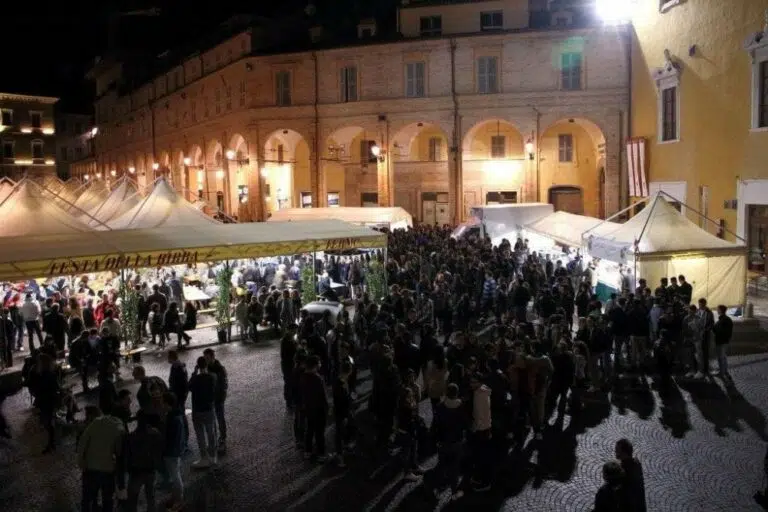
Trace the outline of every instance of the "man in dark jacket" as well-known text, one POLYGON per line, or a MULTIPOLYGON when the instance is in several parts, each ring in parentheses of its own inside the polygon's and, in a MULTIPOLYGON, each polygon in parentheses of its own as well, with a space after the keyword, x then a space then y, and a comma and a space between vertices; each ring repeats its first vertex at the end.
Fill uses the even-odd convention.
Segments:
POLYGON ((710 340, 715 322, 714 316, 711 310, 708 306, 706 298, 700 298, 698 302, 699 309, 697 315, 699 319, 699 323, 702 329, 702 338, 700 344, 700 351, 702 364, 703 368, 701 370, 704 376, 709 375, 710 357, 710 340))
POLYGON ((630 328, 629 317, 626 310, 626 299, 622 297, 617 300, 617 305, 609 311, 608 316, 611 333, 613 337, 614 363, 617 368, 623 368, 624 364, 622 355, 624 346, 628 345, 630 334, 630 328))
POLYGON ((172 392, 164 393, 163 399, 167 413, 165 423, 165 439, 163 455, 166 473, 171 487, 171 501, 168 506, 168 510, 178 510, 183 502, 183 483, 181 473, 181 458, 186 447, 185 436, 188 436, 188 430, 185 426, 186 418, 182 419, 185 415, 184 409, 179 406, 175 396, 172 392))
POLYGON ((127 436, 127 471, 129 476, 127 488, 127 511, 132 512, 137 510, 139 492, 144 488, 147 510, 151 511, 155 510, 155 473, 162 468, 162 460, 164 439, 160 432, 149 424, 148 419, 145 414, 139 414, 137 418, 137 428, 127 436))
POLYGON ((437 467, 438 479, 433 492, 437 495, 446 485, 450 486, 452 493, 451 500, 457 500, 464 494, 459 488, 459 482, 462 453, 466 431, 468 426, 468 419, 465 408, 459 396, 459 387, 455 384, 448 384, 446 391, 446 398, 437 407, 432 426, 438 448, 438 463, 437 467))
POLYGON ((686 280, 684 275, 678 275, 678 289, 677 293, 683 300, 684 304, 689 305, 692 299, 692 287, 686 280))
POLYGON ((648 311, 640 299, 636 298, 633 303, 629 312, 629 328, 631 348, 631 363, 634 368, 642 368, 645 362, 648 345, 648 340, 650 333, 650 327, 648 311))
MULTIPOLYGON (((188 384, 188 372, 185 364, 179 360, 178 352, 175 350, 168 351, 168 361, 171 367, 168 380, 169 390, 175 395, 177 406, 183 411, 185 411, 189 389, 188 384)), ((183 438, 185 450, 189 439, 189 426, 186 414, 182 414, 184 433, 183 438)))
POLYGON ((314 355, 308 358, 306 362, 306 369, 301 379, 300 390, 303 408, 306 415, 307 428, 305 438, 305 455, 313 458, 319 462, 324 462, 327 458, 325 454, 325 432, 328 404, 323 377, 319 375, 320 361, 318 357, 314 355), (313 441, 316 445, 316 451, 313 452, 313 441))
POLYGON ((62 351, 65 349, 66 341, 66 336, 68 328, 67 321, 63 314, 60 311, 60 305, 57 303, 53 303, 50 310, 46 314, 44 318, 44 323, 46 326, 46 334, 50 335, 54 340, 57 351, 62 351))
POLYGON ((717 306, 718 318, 713 327, 716 355, 717 356, 719 373, 722 378, 727 381, 732 381, 728 371, 727 348, 732 338, 733 330, 733 322, 727 314, 727 308, 723 305, 717 306))
POLYGON ((228 380, 227 371, 220 361, 215 358, 215 353, 213 349, 209 348, 204 350, 203 354, 208 364, 208 371, 217 376, 217 384, 215 402, 215 409, 216 421, 219 433, 218 446, 219 455, 226 452, 227 426, 225 416, 225 404, 228 388, 228 380))
POLYGON ((339 374, 334 381, 333 386, 333 399, 335 426, 335 441, 338 466, 342 468, 346 467, 343 456, 345 444, 349 442, 352 425, 352 403, 350 383, 350 378, 353 369, 352 365, 349 361, 345 361, 340 364, 339 374))
POLYGON ((629 498, 631 508, 627 512, 647 512, 643 470, 641 464, 637 458, 633 457, 633 444, 628 440, 623 438, 618 441, 615 446, 615 453, 616 457, 619 461, 624 472, 624 487, 629 498))
POLYGON ((189 389, 192 399, 192 418, 200 452, 200 459, 193 463, 193 468, 200 469, 209 467, 217 462, 217 455, 215 431, 215 412, 214 405, 217 393, 217 376, 208 370, 208 362, 204 356, 197 359, 196 369, 189 382, 189 389))

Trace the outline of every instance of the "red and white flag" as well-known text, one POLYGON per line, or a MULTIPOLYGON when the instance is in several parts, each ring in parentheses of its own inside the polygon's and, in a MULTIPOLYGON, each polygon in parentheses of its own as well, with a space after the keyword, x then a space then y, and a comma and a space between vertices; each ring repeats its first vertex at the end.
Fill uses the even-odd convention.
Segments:
POLYGON ((646 159, 645 150, 646 146, 644 138, 631 138, 627 140, 626 146, 628 165, 629 195, 633 197, 645 197, 649 195, 646 166, 646 159))

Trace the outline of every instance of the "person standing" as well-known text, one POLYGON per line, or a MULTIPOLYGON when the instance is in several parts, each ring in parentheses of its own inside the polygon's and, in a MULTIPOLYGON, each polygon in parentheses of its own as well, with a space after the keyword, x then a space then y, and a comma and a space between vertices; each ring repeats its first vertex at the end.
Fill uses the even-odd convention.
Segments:
POLYGON ((627 491, 624 484, 625 480, 625 476, 620 464, 614 460, 604 463, 602 472, 604 483, 597 492, 595 498, 595 504, 593 512, 623 512, 631 510, 627 491))
POLYGON ((340 468, 345 468, 344 453, 345 445, 349 442, 352 429, 352 399, 349 381, 352 374, 352 364, 348 361, 344 361, 340 366, 340 371, 333 384, 333 408, 335 423, 335 436, 336 458, 337 463, 340 468))
POLYGON ((174 393, 168 392, 163 395, 164 404, 167 410, 165 425, 165 440, 163 454, 165 468, 171 488, 171 498, 167 505, 167 509, 173 511, 180 510, 183 504, 183 484, 181 472, 181 459, 186 445, 185 438, 188 434, 184 409, 178 402, 174 393))
POLYGON ((470 379, 470 386, 472 390, 472 422, 470 440, 473 464, 473 491, 478 492, 484 492, 491 489, 491 431, 492 423, 490 403, 491 390, 482 383, 482 374, 474 373, 470 379))
POLYGON ((126 512, 135 512, 138 507, 138 497, 143 487, 145 494, 147 511, 152 512, 156 511, 155 500, 155 484, 156 472, 162 469, 163 444, 164 440, 162 434, 155 428, 149 425, 147 415, 139 414, 137 418, 137 428, 127 436, 127 459, 126 463, 128 476, 126 512))
POLYGON ((36 367, 31 374, 30 391, 34 390, 35 404, 39 408, 41 422, 48 435, 48 442, 42 454, 47 454, 55 450, 55 411, 60 399, 61 390, 58 378, 56 374, 54 360, 47 354, 44 353, 39 355, 36 367))
POLYGON ((320 363, 318 356, 313 355, 307 358, 305 371, 301 381, 301 399, 306 417, 305 456, 312 458, 318 462, 323 462, 328 459, 325 454, 325 432, 328 404, 323 377, 319 375, 320 363), (313 453, 313 441, 317 447, 313 453))
POLYGON ((733 322, 727 314, 727 308, 723 305, 717 306, 718 318, 713 327, 716 354, 718 363, 719 374, 723 380, 730 382, 732 380, 728 371, 727 349, 733 334, 733 322))
POLYGON ((627 512, 646 512, 647 509, 645 491, 644 478, 642 466, 638 459, 633 456, 633 444, 628 440, 623 438, 616 442, 615 449, 615 455, 618 460, 624 473, 624 485, 631 507, 627 512))
POLYGON ((39 345, 42 346, 43 342, 42 332, 40 324, 41 314, 41 307, 38 301, 34 299, 32 293, 27 293, 24 300, 24 304, 22 305, 20 310, 28 336, 30 354, 34 351, 34 342, 33 340, 34 334, 37 334, 39 345))
POLYGON ((174 395, 178 408, 182 411, 183 431, 182 437, 184 450, 188 448, 189 434, 189 426, 185 411, 189 390, 189 383, 188 372, 185 364, 179 360, 178 352, 171 349, 168 353, 168 361, 171 366, 168 381, 168 385, 169 389, 174 395))
POLYGON ((700 347, 699 352, 701 355, 700 359, 701 363, 700 374, 697 374, 697 377, 709 375, 710 357, 710 338, 715 324, 714 315, 707 305, 707 300, 701 297, 698 302, 699 307, 698 314, 702 331, 702 336, 699 345, 700 347))
POLYGON ((292 392, 291 380, 295 366, 295 360, 298 347, 295 339, 296 331, 295 324, 290 324, 282 337, 280 347, 280 362, 283 380, 283 394, 287 409, 292 409, 295 404, 295 398, 292 392))
POLYGON ((193 463, 193 469, 206 469, 217 462, 217 455, 215 431, 215 408, 214 403, 216 398, 217 388, 216 375, 208 371, 208 363, 205 357, 198 357, 195 371, 189 381, 189 389, 192 399, 192 418, 201 458, 193 463))
POLYGON ((219 360, 215 359, 215 353, 213 349, 207 348, 203 353, 208 365, 208 371, 216 376, 216 391, 214 404, 216 420, 219 435, 218 442, 218 454, 224 454, 226 450, 227 430, 227 425, 225 415, 225 404, 228 388, 228 377, 226 369, 219 360))
POLYGON ((82 511, 92 511, 100 493, 101 495, 102 512, 111 512, 113 508, 113 503, 117 480, 118 463, 122 460, 125 438, 125 430, 120 419, 110 415, 102 415, 101 410, 95 409, 95 417, 84 431, 78 443, 77 454, 78 465, 82 471, 82 511))
POLYGON ((446 484, 451 488, 451 501, 457 500, 463 496, 463 492, 459 488, 461 468, 461 461, 465 435, 467 427, 466 415, 463 402, 459 397, 459 387, 455 384, 448 384, 446 391, 446 399, 437 405, 432 426, 438 449, 438 461, 437 465, 438 477, 438 484, 434 491, 435 495, 442 490, 442 486, 446 484))

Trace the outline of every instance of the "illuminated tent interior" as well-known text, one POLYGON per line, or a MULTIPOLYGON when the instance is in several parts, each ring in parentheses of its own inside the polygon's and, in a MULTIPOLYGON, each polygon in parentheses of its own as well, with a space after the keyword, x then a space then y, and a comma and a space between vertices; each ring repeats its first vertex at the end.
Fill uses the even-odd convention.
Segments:
POLYGON ((86 212, 89 212, 104 202, 109 195, 110 191, 106 183, 101 180, 96 180, 86 183, 79 196, 73 205, 64 209, 77 217, 84 216, 87 218, 86 212))
POLYGON ((722 239, 701 228, 672 206, 665 198, 662 191, 648 199, 644 209, 625 223, 612 226, 602 223, 584 235, 590 256, 618 263, 625 263, 636 268, 636 279, 645 278, 649 287, 655 288, 663 277, 685 275, 687 280, 693 287, 694 300, 703 296, 713 305, 739 306, 744 304, 746 291, 747 249, 744 244, 735 244, 722 239))
POLYGON ((274 211, 268 221, 274 222, 308 220, 333 219, 366 226, 384 226, 393 229, 407 229, 413 225, 412 217, 407 211, 400 207, 328 207, 326 208, 287 208, 274 211))
POLYGON ((545 246, 548 240, 551 244, 555 244, 565 247, 578 249, 582 247, 583 243, 582 237, 585 232, 599 228, 597 230, 608 229, 619 224, 612 222, 605 222, 601 219, 569 213, 564 211, 557 211, 524 226, 525 236, 529 238, 534 247, 545 246), (602 224, 606 227, 598 228, 602 224))

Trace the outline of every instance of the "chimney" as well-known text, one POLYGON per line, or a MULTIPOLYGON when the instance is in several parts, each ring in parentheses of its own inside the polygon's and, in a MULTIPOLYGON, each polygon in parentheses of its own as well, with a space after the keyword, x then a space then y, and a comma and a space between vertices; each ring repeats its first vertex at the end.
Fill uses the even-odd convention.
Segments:
POLYGON ((360 21, 357 26, 358 38, 361 39, 369 39, 376 36, 376 32, 377 26, 376 20, 372 18, 368 18, 360 21))
POLYGON ((310 39, 313 44, 319 43, 323 38, 323 33, 324 33, 322 25, 316 25, 309 28, 309 33, 310 39))

